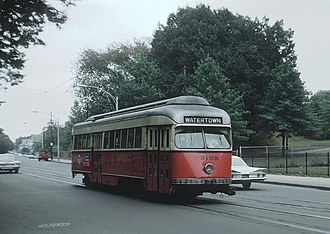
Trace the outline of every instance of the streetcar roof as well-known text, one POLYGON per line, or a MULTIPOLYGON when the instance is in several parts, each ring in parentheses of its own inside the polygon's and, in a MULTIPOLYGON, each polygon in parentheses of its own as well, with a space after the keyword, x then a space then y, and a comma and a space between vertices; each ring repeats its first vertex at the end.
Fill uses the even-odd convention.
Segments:
POLYGON ((81 126, 86 124, 90 124, 94 122, 98 122, 117 121, 142 117, 153 116, 166 116, 170 118, 177 123, 184 123, 186 117, 191 118, 190 121, 217 121, 211 118, 221 118, 221 124, 226 125, 230 125, 230 117, 224 110, 211 106, 204 98, 195 96, 181 96, 173 98, 159 101, 115 111, 97 115, 89 116, 84 122, 76 124, 76 126, 81 126))

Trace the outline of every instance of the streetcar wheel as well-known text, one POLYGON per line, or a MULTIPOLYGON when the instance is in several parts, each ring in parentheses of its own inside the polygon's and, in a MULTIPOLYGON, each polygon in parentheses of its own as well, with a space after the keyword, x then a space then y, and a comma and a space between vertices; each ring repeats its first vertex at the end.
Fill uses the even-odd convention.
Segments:
POLYGON ((250 181, 248 182, 243 182, 242 184, 243 188, 247 190, 248 189, 251 187, 251 182, 250 181))

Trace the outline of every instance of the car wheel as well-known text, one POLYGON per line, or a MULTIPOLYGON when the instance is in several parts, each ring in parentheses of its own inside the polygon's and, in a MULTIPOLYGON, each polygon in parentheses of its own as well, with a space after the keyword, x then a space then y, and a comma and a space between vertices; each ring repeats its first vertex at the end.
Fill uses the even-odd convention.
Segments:
POLYGON ((247 182, 243 182, 242 185, 244 189, 249 189, 251 185, 251 182, 249 181, 247 182))
POLYGON ((15 169, 15 173, 18 173, 18 169, 15 169))

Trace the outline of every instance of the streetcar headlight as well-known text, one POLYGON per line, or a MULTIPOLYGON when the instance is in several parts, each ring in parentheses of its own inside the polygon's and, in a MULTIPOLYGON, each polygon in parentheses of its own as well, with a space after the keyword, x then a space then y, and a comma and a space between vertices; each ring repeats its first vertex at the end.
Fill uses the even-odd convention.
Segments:
POLYGON ((212 164, 210 163, 209 163, 204 166, 204 170, 207 174, 211 174, 213 172, 214 168, 212 164))

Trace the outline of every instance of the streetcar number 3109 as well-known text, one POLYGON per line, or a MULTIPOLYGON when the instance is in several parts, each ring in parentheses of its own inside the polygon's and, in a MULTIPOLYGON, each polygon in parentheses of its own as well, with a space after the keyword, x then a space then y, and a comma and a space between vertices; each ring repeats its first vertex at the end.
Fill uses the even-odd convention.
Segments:
POLYGON ((200 156, 200 159, 203 160, 215 160, 215 161, 219 159, 219 157, 217 156, 200 156))

